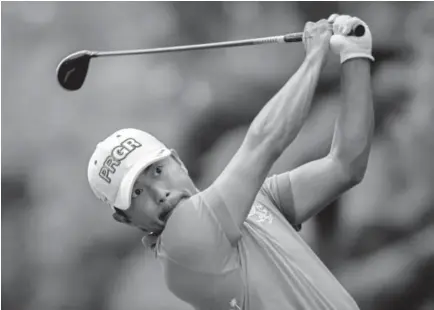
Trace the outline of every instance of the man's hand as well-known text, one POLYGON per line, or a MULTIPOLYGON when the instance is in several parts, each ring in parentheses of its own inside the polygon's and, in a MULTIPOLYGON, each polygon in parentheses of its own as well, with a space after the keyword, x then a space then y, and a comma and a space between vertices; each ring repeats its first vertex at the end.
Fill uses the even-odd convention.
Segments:
POLYGON ((330 23, 327 20, 323 19, 315 23, 313 22, 307 22, 305 25, 303 37, 303 43, 305 47, 306 53, 306 57, 312 56, 321 58, 322 60, 326 60, 327 51, 328 53, 330 43, 330 39, 332 35, 332 31, 330 23))
POLYGON ((372 52, 372 36, 369 28, 365 22, 356 17, 352 17, 347 15, 342 15, 332 14, 327 21, 333 25, 333 35, 330 40, 330 47, 334 53, 340 56, 340 62, 342 63, 353 58, 367 58, 373 61, 372 52), (360 37, 347 35, 351 32, 351 30, 358 25, 362 25, 365 27, 365 31, 364 35, 360 37))

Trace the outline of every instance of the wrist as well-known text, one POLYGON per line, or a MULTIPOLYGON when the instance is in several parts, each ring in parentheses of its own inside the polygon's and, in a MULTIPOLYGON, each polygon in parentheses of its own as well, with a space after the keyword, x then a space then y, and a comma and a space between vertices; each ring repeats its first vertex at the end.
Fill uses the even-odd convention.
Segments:
POLYGON ((355 58, 350 58, 341 63, 341 66, 347 68, 351 68, 356 69, 362 67, 370 67, 371 63, 371 59, 363 57, 359 57, 355 58))
POLYGON ((341 65, 349 60, 356 59, 360 59, 374 62, 375 60, 371 54, 370 52, 355 52, 351 53, 341 53, 340 58, 341 65))
MULTIPOLYGON (((355 58, 345 61, 341 66, 342 74, 344 81, 349 81, 356 78, 359 81, 353 85, 356 87, 360 87, 360 81, 369 81, 371 78, 371 61, 367 58, 355 58)), ((366 85, 370 84, 370 82, 367 82, 366 85)))
POLYGON ((326 59, 326 54, 321 51, 317 50, 318 51, 312 51, 307 54, 304 61, 310 65, 316 66, 320 66, 321 67, 324 63, 326 59))

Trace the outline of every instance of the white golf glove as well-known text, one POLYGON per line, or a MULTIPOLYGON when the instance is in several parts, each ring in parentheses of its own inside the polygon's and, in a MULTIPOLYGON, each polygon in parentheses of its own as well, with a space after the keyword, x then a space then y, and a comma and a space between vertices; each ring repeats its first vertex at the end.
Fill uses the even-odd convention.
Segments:
POLYGON ((333 33, 334 33, 330 39, 330 45, 331 49, 335 54, 340 55, 340 60, 341 64, 346 61, 353 58, 367 58, 374 62, 372 54, 372 36, 367 24, 358 18, 345 15, 332 14, 328 20, 333 26, 333 33), (365 28, 365 32, 363 36, 359 37, 352 35, 347 35, 358 25, 363 25, 365 28))

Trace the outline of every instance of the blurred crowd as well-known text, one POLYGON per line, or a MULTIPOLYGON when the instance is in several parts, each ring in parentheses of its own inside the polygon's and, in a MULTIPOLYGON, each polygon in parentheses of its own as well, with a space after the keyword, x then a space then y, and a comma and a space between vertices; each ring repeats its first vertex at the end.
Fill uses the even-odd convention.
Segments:
MULTIPOLYGON (((112 220, 110 209, 94 198, 87 183, 87 163, 97 143, 117 129, 131 127, 149 131, 178 152, 200 188, 208 186, 222 170, 240 145, 249 124, 261 108, 297 69, 305 56, 302 44, 272 45, 168 54, 100 59, 92 61, 84 87, 76 92, 66 92, 56 82, 55 69, 62 58, 77 50, 113 50, 182 45, 268 36, 302 31, 305 21, 323 19, 336 12, 360 17, 370 26, 374 41, 372 73, 376 121, 375 135, 366 176, 362 183, 348 192, 303 226, 300 233, 356 300, 362 310, 425 310, 434 309, 434 115, 434 4, 429 2, 1 2, 2 47, 1 79, 2 163, 2 299, 1 308, 15 310, 111 310, 168 309, 191 310, 189 306, 172 295, 165 286, 158 263, 142 245, 141 232, 112 220)), ((271 173, 281 172, 328 154, 334 124, 341 100, 339 60, 331 54, 321 77, 310 116, 298 137, 272 169, 271 173)))

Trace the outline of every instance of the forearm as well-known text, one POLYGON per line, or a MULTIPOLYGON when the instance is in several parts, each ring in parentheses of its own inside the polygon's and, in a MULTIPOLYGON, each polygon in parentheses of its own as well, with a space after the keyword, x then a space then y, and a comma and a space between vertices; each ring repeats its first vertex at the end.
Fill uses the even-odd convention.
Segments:
POLYGON ((254 120, 248 131, 247 135, 258 136, 265 140, 272 141, 271 145, 273 149, 279 153, 283 152, 298 134, 309 111, 316 86, 320 75, 323 57, 311 54, 307 56, 298 70, 272 99, 267 103, 254 120))
POLYGON ((367 59, 357 58, 344 62, 342 66, 342 82, 343 104, 335 126, 335 130, 330 154, 341 161, 349 170, 349 174, 358 181, 362 178, 366 169, 370 148, 374 125, 374 116, 372 94, 371 90, 370 61, 367 59))

